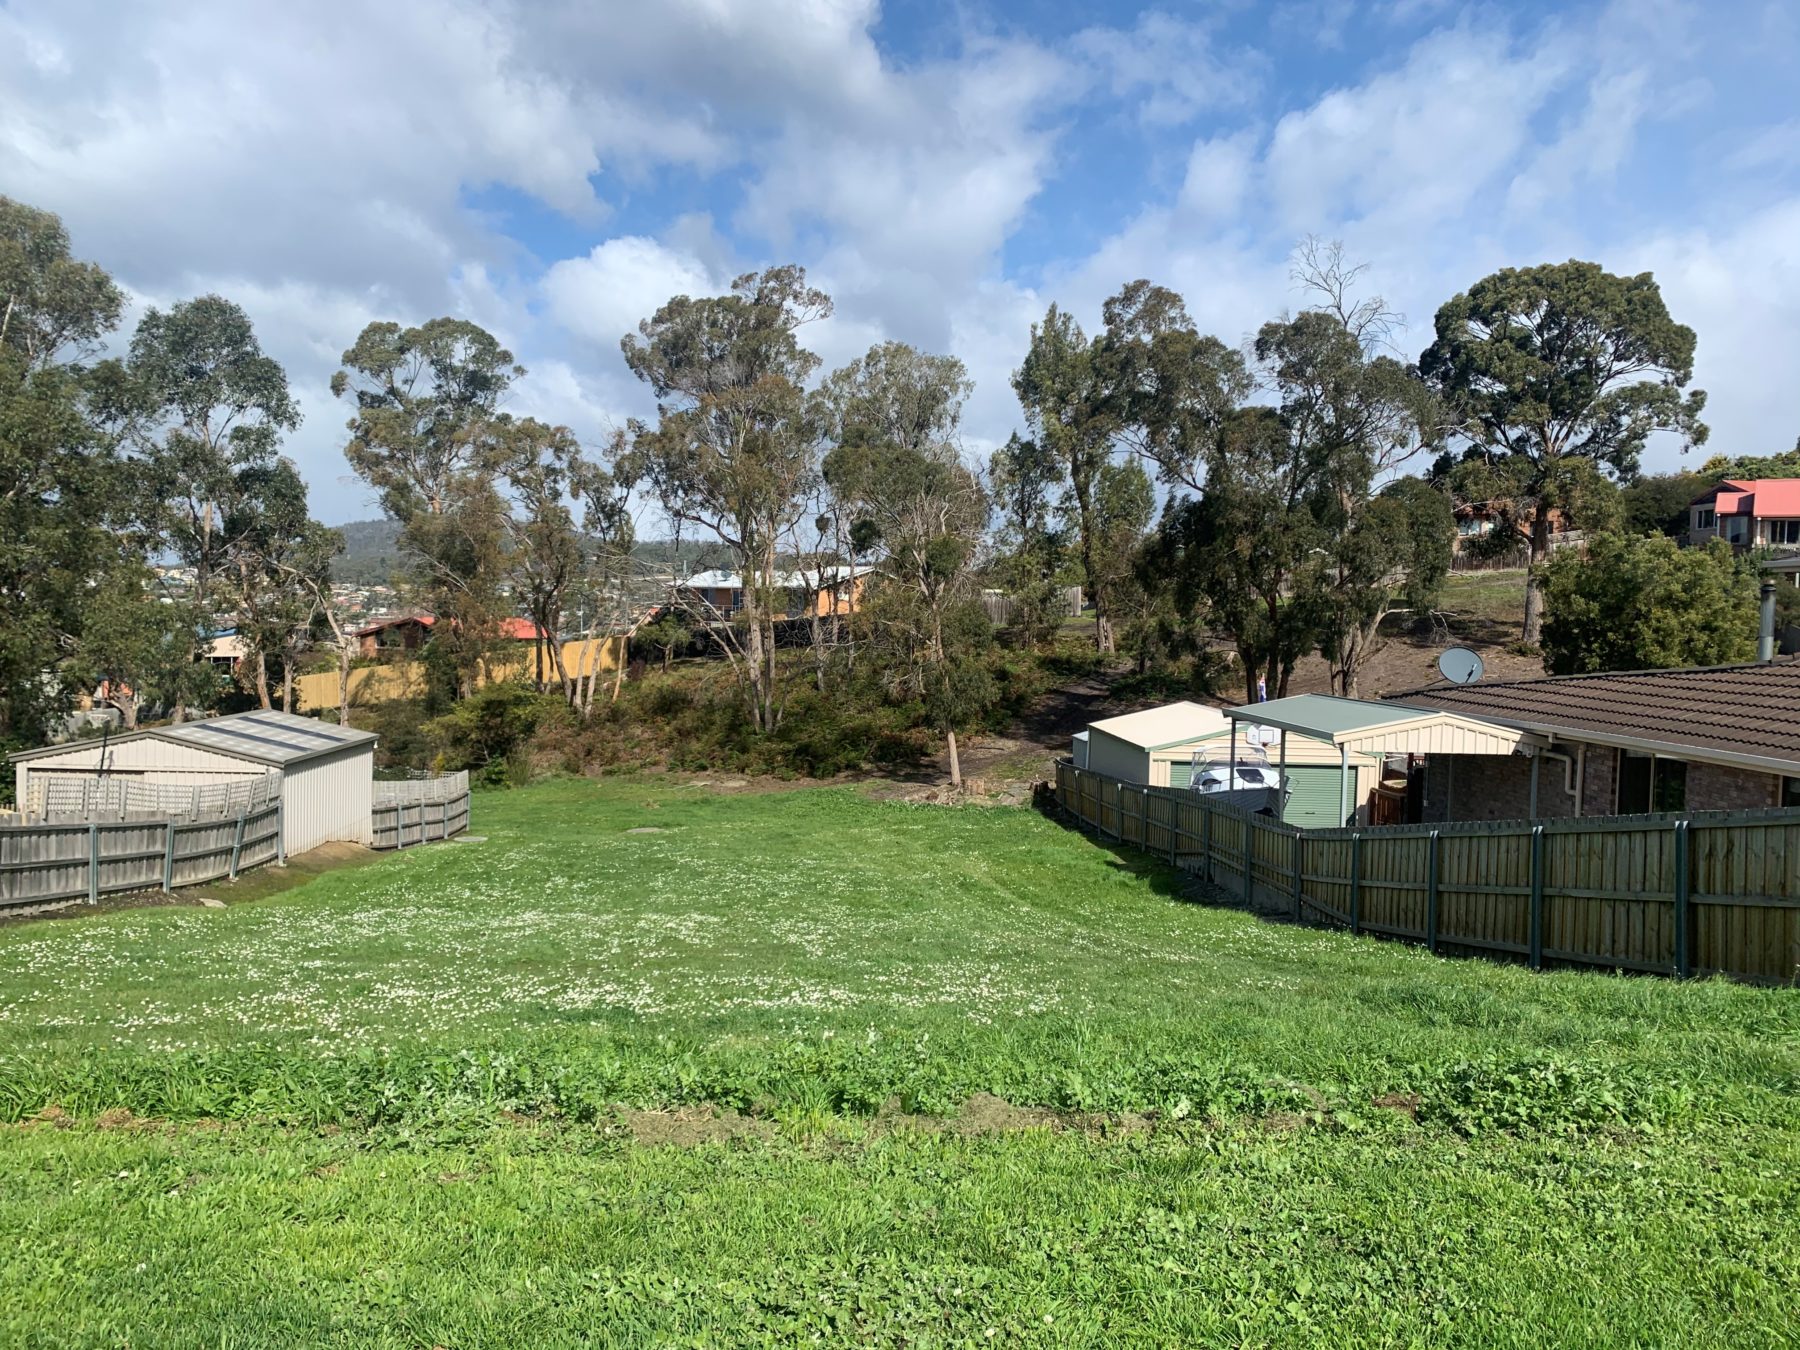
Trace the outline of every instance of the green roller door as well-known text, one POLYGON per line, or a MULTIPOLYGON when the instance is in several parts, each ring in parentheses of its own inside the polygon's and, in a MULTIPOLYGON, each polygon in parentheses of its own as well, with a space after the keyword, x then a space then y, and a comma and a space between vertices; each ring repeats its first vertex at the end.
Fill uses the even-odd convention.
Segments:
POLYGON ((1175 762, 1170 763, 1169 780, 1169 786, 1177 788, 1188 788, 1191 784, 1193 767, 1191 761, 1175 762))
MULTIPOLYGON (((1290 765, 1287 770, 1290 792, 1284 818, 1287 823, 1304 828, 1334 828, 1342 825, 1344 818, 1342 807, 1342 777, 1339 767, 1320 765, 1290 765)), ((1355 779, 1356 767, 1351 765, 1351 795, 1353 804, 1357 787, 1355 779)))

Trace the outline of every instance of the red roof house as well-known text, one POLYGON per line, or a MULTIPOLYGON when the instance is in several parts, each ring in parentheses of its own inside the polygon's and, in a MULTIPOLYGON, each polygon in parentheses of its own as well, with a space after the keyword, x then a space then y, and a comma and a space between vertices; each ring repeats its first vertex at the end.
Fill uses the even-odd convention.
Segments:
MULTIPOLYGON (((419 614, 388 619, 367 626, 356 631, 359 654, 364 657, 376 657, 385 653, 410 652, 423 645, 436 621, 432 614, 419 614)), ((509 617, 501 620, 500 635, 505 641, 536 642, 539 637, 539 628, 527 618, 509 617)))
POLYGON ((1689 540, 1697 544, 1721 536, 1740 549, 1771 548, 1782 550, 1800 550, 1800 478, 1783 479, 1726 480, 1697 499, 1690 507, 1689 540))

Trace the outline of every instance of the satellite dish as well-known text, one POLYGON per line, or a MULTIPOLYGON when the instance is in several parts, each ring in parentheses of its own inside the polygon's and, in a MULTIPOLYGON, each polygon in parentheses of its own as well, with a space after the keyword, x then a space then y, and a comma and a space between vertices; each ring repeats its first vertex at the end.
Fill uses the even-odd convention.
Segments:
POLYGON ((1445 650, 1438 659, 1437 666, 1444 679, 1458 685, 1473 683, 1481 678, 1484 672, 1484 664, 1480 656, 1473 650, 1465 647, 1457 646, 1445 650))

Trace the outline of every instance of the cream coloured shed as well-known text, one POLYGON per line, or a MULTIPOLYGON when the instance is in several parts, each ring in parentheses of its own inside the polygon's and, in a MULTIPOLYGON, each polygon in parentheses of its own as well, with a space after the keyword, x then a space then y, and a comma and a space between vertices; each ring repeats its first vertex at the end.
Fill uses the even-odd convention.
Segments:
POLYGON ((89 739, 13 754, 18 802, 27 812, 46 800, 56 780, 126 779, 166 789, 204 788, 262 780, 272 771, 280 776, 284 852, 301 853, 327 842, 372 843, 373 755, 377 738, 371 733, 274 710, 259 710, 97 739, 89 739))
POLYGON ((1189 765, 1194 750, 1214 737, 1229 734, 1229 723, 1221 710, 1188 701, 1180 701, 1091 723, 1087 729, 1087 768, 1132 783, 1159 786, 1171 786, 1171 767, 1189 765))

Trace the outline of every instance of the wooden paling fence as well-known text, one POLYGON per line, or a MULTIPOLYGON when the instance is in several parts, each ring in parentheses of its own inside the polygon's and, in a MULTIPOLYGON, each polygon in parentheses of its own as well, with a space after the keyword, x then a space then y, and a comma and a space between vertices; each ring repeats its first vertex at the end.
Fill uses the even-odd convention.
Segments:
POLYGON ((97 901, 102 894, 153 889, 169 890, 237 876, 242 871, 283 859, 281 839, 281 804, 278 797, 256 806, 207 819, 169 817, 161 820, 91 821, 84 823, 40 823, 0 826, 0 909, 75 900, 97 901))
POLYGON ((1306 921, 1417 941, 1436 951, 1520 957, 1536 968, 1550 962, 1685 975, 1722 974, 1759 981, 1793 982, 1800 974, 1800 809, 1305 830, 1182 790, 1131 784, 1062 762, 1057 765, 1056 800, 1064 811, 1102 835, 1158 854, 1236 893, 1255 906, 1306 921))
POLYGON ((421 779, 377 782, 373 784, 373 846, 377 849, 403 848, 453 837, 469 828, 470 792, 467 771, 421 779))

